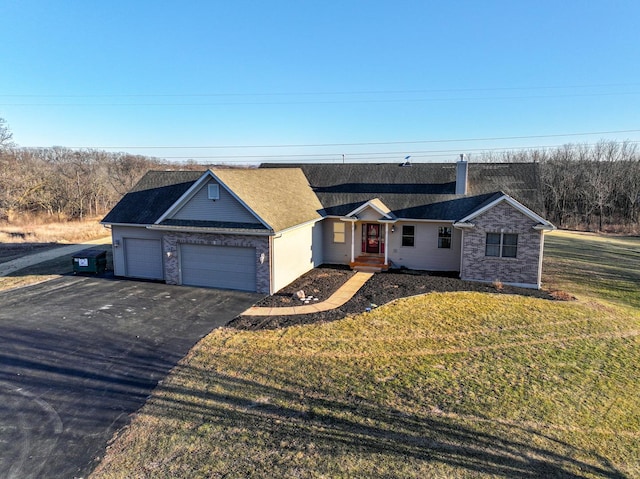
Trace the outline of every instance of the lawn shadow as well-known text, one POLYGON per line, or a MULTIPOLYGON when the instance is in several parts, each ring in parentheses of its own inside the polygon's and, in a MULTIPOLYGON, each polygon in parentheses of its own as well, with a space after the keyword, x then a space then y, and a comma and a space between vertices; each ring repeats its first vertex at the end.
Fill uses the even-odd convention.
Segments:
MULTIPOLYGON (((378 458, 373 460, 405 464, 436 463, 472 473, 515 479, 534 478, 581 478, 586 476, 619 479, 626 477, 605 458, 598 457, 591 462, 576 458, 587 455, 570 444, 529 428, 481 420, 475 424, 467 419, 445 414, 414 415, 392 408, 382 408, 356 396, 345 399, 333 399, 303 392, 298 386, 280 388, 237 377, 209 372, 210 388, 187 389, 169 384, 160 385, 145 410, 146 414, 180 420, 193 425, 194 430, 206 423, 217 429, 216 437, 230 442, 220 447, 233 447, 233 431, 240 429, 250 436, 260 434, 263 445, 267 434, 269 446, 257 445, 253 447, 270 447, 272 451, 261 451, 265 456, 307 450, 311 444, 315 452, 328 459, 314 465, 316 473, 332 475, 337 453, 378 458)), ((179 375, 182 384, 201 380, 205 373, 181 364, 179 375)), ((261 453, 238 450, 239 455, 255 456, 261 453)), ((246 463, 247 472, 257 465, 246 463)), ((235 469, 232 474, 242 475, 244 471, 235 469)), ((232 467, 245 467, 236 461, 232 467)), ((367 470, 367 477, 378 477, 367 470)), ((357 475, 366 471, 350 471, 357 475)))

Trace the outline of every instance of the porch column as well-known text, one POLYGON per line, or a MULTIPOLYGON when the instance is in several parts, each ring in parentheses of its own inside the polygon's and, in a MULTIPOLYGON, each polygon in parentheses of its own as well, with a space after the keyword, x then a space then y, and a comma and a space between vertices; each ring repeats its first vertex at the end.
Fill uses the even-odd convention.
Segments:
POLYGON ((354 252, 355 244, 355 221, 351 221, 351 262, 352 264, 355 260, 354 252))
POLYGON ((384 253, 385 253, 384 260, 384 265, 387 266, 388 264, 388 249, 389 229, 389 224, 385 222, 385 232, 384 253))

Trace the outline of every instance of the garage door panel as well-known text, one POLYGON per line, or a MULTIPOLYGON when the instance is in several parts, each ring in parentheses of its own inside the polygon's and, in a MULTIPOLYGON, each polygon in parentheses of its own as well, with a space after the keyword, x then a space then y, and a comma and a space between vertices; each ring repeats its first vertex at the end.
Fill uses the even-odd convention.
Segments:
POLYGON ((164 279, 162 259, 162 249, 160 240, 152 239, 125 238, 123 242, 125 250, 125 276, 146 279, 164 279))
POLYGON ((256 290, 256 279, 255 248, 183 244, 180 247, 180 256, 182 280, 182 284, 186 285, 252 291, 256 290))

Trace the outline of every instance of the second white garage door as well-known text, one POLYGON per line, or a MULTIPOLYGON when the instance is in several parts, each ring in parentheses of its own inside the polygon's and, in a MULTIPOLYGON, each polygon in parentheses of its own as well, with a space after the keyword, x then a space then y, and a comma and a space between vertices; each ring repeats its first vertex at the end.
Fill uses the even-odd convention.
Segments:
POLYGON ((256 253, 254 248, 185 244, 180 244, 180 260, 182 280, 182 285, 200 286, 216 288, 250 291, 256 291, 256 253))

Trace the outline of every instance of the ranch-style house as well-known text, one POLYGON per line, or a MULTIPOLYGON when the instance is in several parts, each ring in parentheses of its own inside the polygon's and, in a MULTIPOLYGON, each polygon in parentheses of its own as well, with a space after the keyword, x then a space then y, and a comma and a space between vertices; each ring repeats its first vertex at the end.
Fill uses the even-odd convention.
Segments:
POLYGON ((350 265, 354 269, 379 271, 396 268, 459 273, 460 279, 540 288, 545 233, 555 227, 541 216, 543 207, 539 169, 537 163, 472 163, 462 160, 449 163, 263 165, 258 168, 216 168, 203 171, 149 171, 101 221, 112 230, 114 271, 117 276, 161 280, 165 283, 252 291, 271 295, 320 264, 350 265))

